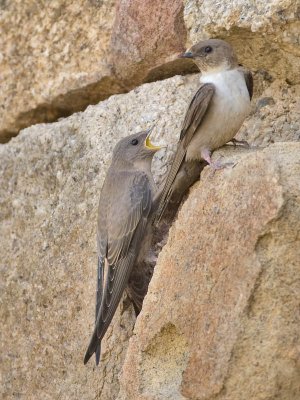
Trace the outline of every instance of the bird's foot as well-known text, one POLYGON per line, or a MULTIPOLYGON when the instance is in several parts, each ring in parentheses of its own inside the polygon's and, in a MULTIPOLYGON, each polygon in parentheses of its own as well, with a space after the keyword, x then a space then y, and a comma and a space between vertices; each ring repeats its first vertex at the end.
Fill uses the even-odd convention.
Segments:
POLYGON ((232 167, 237 163, 231 162, 225 162, 225 163, 220 160, 216 160, 216 161, 211 163, 210 165, 213 170, 214 171, 215 171, 231 167, 232 167))
POLYGON ((216 160, 216 161, 211 163, 210 165, 211 169, 211 176, 214 176, 215 172, 219 170, 231 167, 232 168, 237 164, 233 162, 223 162, 220 160, 216 160))
POLYGON ((232 143, 234 147, 239 146, 246 148, 250 149, 249 148, 251 147, 249 143, 245 140, 238 140, 234 138, 228 142, 231 142, 232 143))
POLYGON ((209 164, 212 169, 214 175, 215 171, 230 167, 232 167, 236 164, 233 162, 227 162, 225 163, 220 160, 212 161, 211 156, 211 152, 207 150, 203 150, 201 153, 202 158, 209 164))

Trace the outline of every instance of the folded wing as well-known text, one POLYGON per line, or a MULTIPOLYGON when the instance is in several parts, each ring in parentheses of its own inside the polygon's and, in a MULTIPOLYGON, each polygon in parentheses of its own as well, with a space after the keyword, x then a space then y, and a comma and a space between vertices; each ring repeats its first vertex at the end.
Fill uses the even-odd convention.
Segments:
POLYGON ((157 222, 160 220, 167 204, 171 193, 172 185, 181 166, 184 160, 188 146, 204 117, 209 105, 215 90, 213 84, 208 83, 201 86, 192 99, 187 111, 183 124, 177 149, 172 165, 167 177, 165 185, 162 192, 155 220, 157 222))
MULTIPOLYGON (((139 172, 131 174, 125 174, 117 179, 119 183, 118 188, 112 182, 110 194, 110 202, 108 208, 106 225, 107 233, 103 234, 102 237, 107 237, 107 246, 100 242, 99 249, 106 250, 107 269, 104 289, 97 315, 94 332, 84 359, 84 363, 86 363, 99 346, 102 339, 112 319, 126 286, 135 261, 138 254, 141 242, 146 228, 148 217, 151 211, 152 201, 152 196, 151 189, 147 175, 139 172)), ((101 286, 101 276, 104 276, 102 271, 98 277, 101 286)), ((98 237, 101 238, 101 232, 98 232, 98 237)), ((98 224, 99 230, 101 230, 101 224, 98 224)), ((97 296, 97 305, 100 299, 97 296)))

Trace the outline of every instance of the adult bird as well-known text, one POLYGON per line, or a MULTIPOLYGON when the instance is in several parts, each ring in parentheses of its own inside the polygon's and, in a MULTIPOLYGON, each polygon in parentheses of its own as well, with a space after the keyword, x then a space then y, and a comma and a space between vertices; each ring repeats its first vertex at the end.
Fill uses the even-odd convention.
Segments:
POLYGON ((189 104, 182 127, 180 137, 175 156, 163 188, 155 220, 159 221, 171 196, 174 191, 181 192, 187 189, 185 175, 188 170, 186 162, 205 160, 214 170, 224 167, 219 161, 213 162, 211 158, 211 152, 231 141, 237 142, 234 137, 249 113, 253 89, 253 81, 251 72, 238 64, 237 58, 231 45, 223 40, 210 39, 199 42, 179 57, 192 59, 196 64, 201 72, 200 79, 200 87, 189 104))
MULTIPOLYGON (((100 345, 120 301, 135 265, 142 263, 150 244, 149 233, 151 226, 150 219, 152 214, 155 189, 155 185, 151 171, 152 156, 161 148, 152 144, 149 137, 151 130, 147 130, 127 137, 119 141, 114 149, 111 164, 109 168, 102 188, 99 202, 97 235, 98 249, 98 271, 96 301, 96 314, 95 327, 84 360, 85 365, 92 355, 96 353, 96 364, 99 365, 100 353, 100 345)), ((137 297, 139 304, 140 300, 138 292, 137 297)))

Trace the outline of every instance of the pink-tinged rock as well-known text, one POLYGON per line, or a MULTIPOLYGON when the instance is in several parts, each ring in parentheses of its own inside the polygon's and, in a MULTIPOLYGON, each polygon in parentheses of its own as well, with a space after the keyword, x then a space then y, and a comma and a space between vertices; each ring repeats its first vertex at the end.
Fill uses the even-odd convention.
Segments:
POLYGON ((168 241, 159 258, 144 306, 135 328, 135 333, 131 339, 123 369, 121 393, 117 399, 164 399, 247 400, 268 399, 295 400, 299 398, 300 388, 300 317, 299 313, 300 291, 300 184, 299 143, 278 143, 264 150, 239 152, 225 149, 224 154, 236 162, 235 167, 216 172, 212 177, 209 167, 205 169, 200 182, 194 186, 170 233, 168 241))
POLYGON ((146 80, 153 80, 164 75, 171 75, 182 70, 182 61, 176 60, 176 56, 185 49, 186 33, 183 18, 183 4, 182 0, 176 0, 171 2, 167 0, 156 0, 152 1, 134 0, 119 0, 117 4, 116 17, 112 37, 111 46, 112 60, 115 72, 127 88, 132 87, 146 80))

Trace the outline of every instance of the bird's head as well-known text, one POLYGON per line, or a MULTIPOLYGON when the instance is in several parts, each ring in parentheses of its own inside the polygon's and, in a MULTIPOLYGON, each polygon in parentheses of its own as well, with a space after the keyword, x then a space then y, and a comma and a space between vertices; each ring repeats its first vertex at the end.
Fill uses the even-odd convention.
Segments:
POLYGON ((211 39, 202 41, 194 45, 184 53, 180 54, 178 58, 189 58, 193 60, 199 68, 202 73, 221 72, 219 71, 228 70, 238 65, 237 58, 231 45, 223 40, 217 39, 211 39))
POLYGON ((132 164, 145 161, 150 161, 156 152, 162 148, 152 144, 150 139, 150 135, 154 127, 154 126, 147 130, 133 134, 126 137, 120 140, 115 147, 113 154, 113 160, 123 160, 124 162, 128 162, 132 164))

